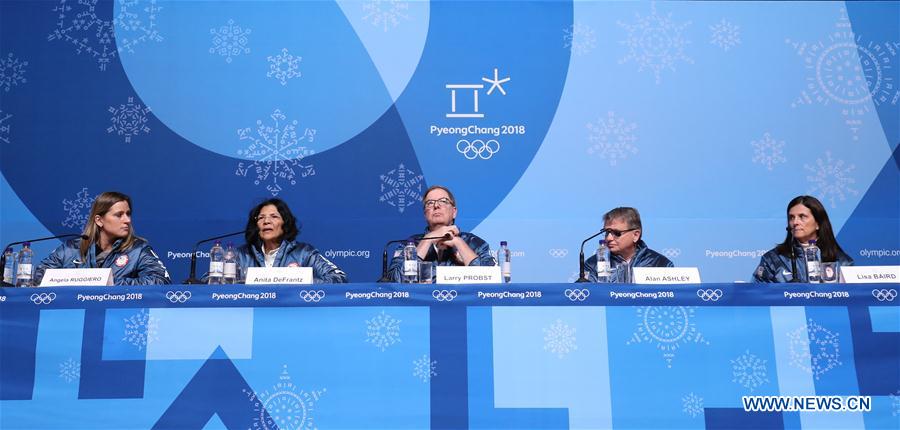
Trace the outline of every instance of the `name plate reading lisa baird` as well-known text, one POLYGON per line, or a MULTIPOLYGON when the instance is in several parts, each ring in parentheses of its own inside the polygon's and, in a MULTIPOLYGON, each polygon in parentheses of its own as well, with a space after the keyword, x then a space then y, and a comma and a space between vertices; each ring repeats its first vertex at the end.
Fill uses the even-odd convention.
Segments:
POLYGON ((900 266, 842 266, 841 271, 843 278, 843 282, 848 283, 896 283, 900 282, 900 266))
POLYGON ((112 268, 64 268, 62 269, 47 269, 40 284, 40 287, 61 286, 113 286, 112 268))
POLYGON ((441 284, 499 284, 502 282, 501 269, 499 266, 437 266, 436 271, 436 283, 441 284))
POLYGON ((675 268, 669 267, 634 267, 633 274, 634 283, 639 284, 688 284, 701 283, 698 267, 679 267, 675 268))
POLYGON ((252 267, 247 269, 247 273, 245 283, 249 285, 258 284, 313 284, 313 272, 311 267, 252 267))

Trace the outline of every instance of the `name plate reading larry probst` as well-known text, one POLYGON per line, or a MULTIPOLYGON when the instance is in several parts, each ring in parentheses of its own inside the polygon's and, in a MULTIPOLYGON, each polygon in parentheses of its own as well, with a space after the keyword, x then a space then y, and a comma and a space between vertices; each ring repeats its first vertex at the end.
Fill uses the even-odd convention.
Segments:
POLYGON ((701 283, 698 267, 680 267, 676 268, 664 267, 634 267, 633 274, 634 283, 639 284, 688 284, 701 283))
POLYGON ((311 267, 252 267, 247 269, 247 273, 245 283, 249 285, 256 284, 313 284, 313 272, 311 267))
POLYGON ((841 266, 841 271, 844 283, 896 283, 900 282, 900 266, 841 266))
POLYGON ((62 269, 47 269, 41 281, 40 287, 61 286, 113 286, 112 268, 64 268, 62 269))
POLYGON ((438 266, 436 273, 436 282, 439 284, 499 284, 502 282, 501 269, 499 266, 438 266))

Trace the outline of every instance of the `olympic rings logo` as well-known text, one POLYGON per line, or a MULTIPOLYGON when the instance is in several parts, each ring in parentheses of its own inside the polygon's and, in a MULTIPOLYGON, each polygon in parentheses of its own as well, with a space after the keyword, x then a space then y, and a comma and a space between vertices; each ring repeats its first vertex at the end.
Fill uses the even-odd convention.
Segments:
POLYGON ((51 292, 52 293, 35 293, 30 296, 30 300, 36 305, 45 304, 49 304, 55 300, 57 296, 56 294, 51 292))
POLYGON ((448 302, 454 300, 458 295, 457 290, 433 290, 432 295, 436 300, 441 301, 446 301, 448 302))
POLYGON ((583 301, 587 299, 590 295, 590 291, 587 289, 566 289, 563 294, 571 301, 583 301))
POLYGON ((568 253, 568 249, 563 249, 553 248, 548 251, 549 255, 555 258, 561 258, 565 257, 568 253))
POLYGON ((894 289, 876 289, 872 291, 873 296, 879 301, 893 301, 897 296, 897 291, 894 289))
POLYGON ((697 296, 701 298, 704 301, 718 301, 723 295, 722 289, 697 289, 697 296))
POLYGON ((170 302, 175 303, 184 303, 190 299, 192 295, 190 291, 167 291, 165 296, 170 302))
POLYGON ((480 139, 470 141, 463 139, 458 141, 456 147, 459 153, 463 154, 467 159, 472 160, 478 158, 486 160, 491 158, 496 153, 500 151, 500 144, 497 140, 491 139, 486 142, 480 139))
POLYGON ((669 258, 677 258, 681 253, 681 249, 679 248, 666 248, 662 250, 662 254, 669 258))
POLYGON ((307 302, 307 303, 312 302, 318 302, 325 297, 325 292, 322 290, 301 290, 299 293, 300 298, 307 302))

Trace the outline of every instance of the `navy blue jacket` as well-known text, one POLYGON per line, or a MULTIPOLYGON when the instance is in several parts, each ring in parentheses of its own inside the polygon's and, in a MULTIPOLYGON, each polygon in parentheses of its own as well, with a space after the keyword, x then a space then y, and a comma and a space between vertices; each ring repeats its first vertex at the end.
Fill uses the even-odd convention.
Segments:
MULTIPOLYGON (((277 251, 273 267, 312 267, 314 283, 344 283, 348 282, 346 274, 311 245, 301 242, 294 241, 290 242, 282 241, 281 245, 277 251)), ((251 247, 245 244, 236 249, 239 266, 244 272, 249 267, 265 267, 265 257, 258 246, 251 247)))
MULTIPOLYGON (((773 248, 763 255, 757 268, 753 275, 753 281, 759 283, 785 283, 790 282, 793 278, 791 271, 791 261, 790 257, 778 254, 777 248, 773 248)), ((796 240, 793 243, 798 282, 808 283, 808 275, 803 248, 796 240)), ((839 252, 838 258, 838 271, 841 266, 849 266, 853 265, 853 259, 842 252, 839 252)))
MULTIPOLYGON (((469 263, 469 266, 496 266, 497 262, 491 253, 489 245, 481 238, 471 233, 465 232, 460 232, 459 236, 476 254, 476 258, 469 263)), ((422 261, 432 261, 437 266, 453 266, 462 265, 454 258, 455 250, 451 249, 444 250, 440 256, 432 246, 422 261)), ((389 267, 389 276, 396 282, 400 282, 402 278, 403 261, 402 246, 394 255, 389 267)), ((410 237, 411 240, 417 240, 425 236, 425 234, 420 234, 410 237)))
MULTIPOLYGON (((649 248, 642 239, 636 243, 635 249, 635 253, 630 263, 630 267, 674 267, 674 264, 668 258, 649 248)), ((597 273, 597 257, 595 253, 594 255, 587 259, 585 263, 585 272, 587 277, 590 282, 598 282, 597 273)), ((610 267, 611 269, 624 263, 624 259, 617 255, 610 253, 610 267)), ((614 282, 620 282, 624 281, 624 272, 615 273, 616 279, 610 281, 614 282)))
POLYGON ((34 275, 35 285, 40 283, 47 269, 66 268, 111 268, 115 285, 145 285, 170 284, 171 282, 166 268, 145 239, 136 238, 131 248, 124 251, 118 249, 123 239, 116 241, 113 245, 113 250, 109 253, 101 266, 96 263, 96 247, 92 244, 89 248, 86 261, 82 261, 80 253, 80 237, 67 241, 55 250, 36 267, 34 275))

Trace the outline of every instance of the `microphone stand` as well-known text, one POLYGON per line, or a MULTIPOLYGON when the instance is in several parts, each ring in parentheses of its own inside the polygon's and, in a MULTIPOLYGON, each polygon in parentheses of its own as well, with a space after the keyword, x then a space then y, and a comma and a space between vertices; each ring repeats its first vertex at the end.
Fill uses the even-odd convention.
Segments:
MULTIPOLYGON (((79 237, 84 240, 88 240, 87 236, 80 234, 65 234, 63 235, 53 236, 35 239, 31 240, 27 240, 9 243, 3 248, 3 252, 0 256, 0 270, 5 270, 6 260, 6 255, 5 251, 15 245, 34 242, 38 242, 55 239, 61 239, 73 237, 79 237)), ((15 284, 7 284, 4 280, 0 279, 0 285, 7 286, 11 286, 15 284)))
POLYGON ((382 257, 382 273, 381 278, 376 282, 381 283, 385 283, 394 282, 394 280, 388 276, 388 264, 387 255, 388 249, 392 244, 401 243, 409 241, 419 242, 423 240, 428 240, 443 239, 448 240, 452 238, 449 233, 443 236, 435 237, 428 237, 412 238, 393 240, 387 242, 384 247, 382 257))
POLYGON ((211 241, 246 233, 244 229, 240 231, 231 233, 206 239, 197 242, 194 247, 193 251, 191 255, 191 262, 190 269, 189 278, 182 283, 189 285, 195 284, 199 284, 202 282, 196 278, 196 272, 197 254, 199 246, 200 245, 211 241))
POLYGON ((795 236, 794 238, 792 230, 789 225, 786 229, 791 236, 790 247, 790 254, 792 275, 792 279, 788 283, 801 283, 797 276, 797 267, 794 246, 795 236))
POLYGON ((579 278, 574 282, 579 283, 586 283, 590 281, 586 277, 585 268, 584 245, 589 241, 594 238, 602 234, 607 233, 605 228, 589 237, 583 241, 580 248, 579 261, 579 278))

